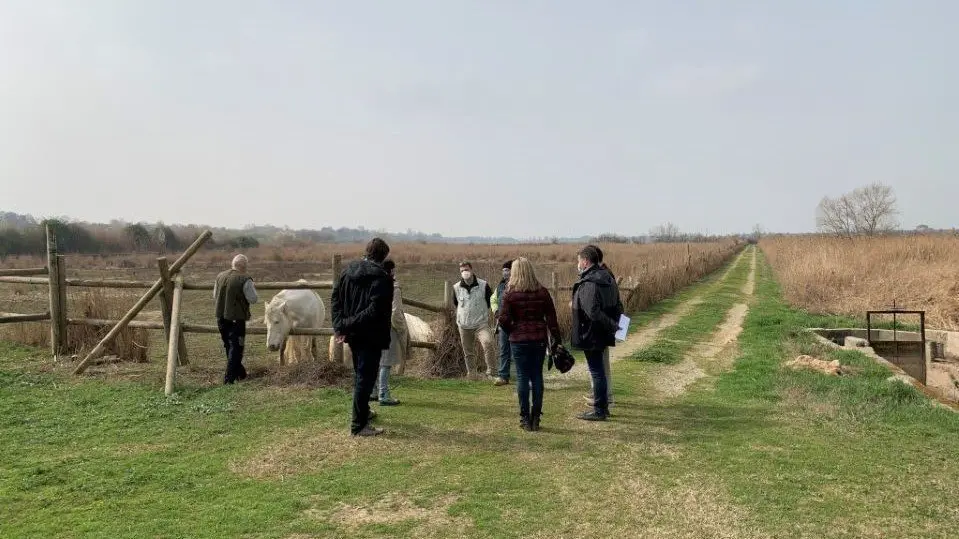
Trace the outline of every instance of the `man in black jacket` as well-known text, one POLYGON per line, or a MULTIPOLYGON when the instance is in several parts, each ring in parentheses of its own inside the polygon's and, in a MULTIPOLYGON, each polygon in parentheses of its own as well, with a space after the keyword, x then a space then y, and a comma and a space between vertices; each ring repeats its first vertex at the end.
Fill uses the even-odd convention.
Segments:
POLYGON ((615 334, 623 307, 620 301, 618 287, 610 272, 600 265, 601 251, 594 246, 589 245, 580 250, 577 257, 580 278, 573 286, 571 343, 573 347, 584 351, 593 382, 593 411, 582 414, 578 418, 590 421, 605 421, 609 414, 608 407, 607 378, 603 360, 606 349, 611 346, 615 346, 615 334))
POLYGON ((369 400, 377 379, 382 351, 389 348, 391 311, 394 291, 393 280, 382 265, 389 253, 389 246, 381 238, 373 238, 367 245, 364 259, 351 262, 343 271, 332 292, 331 311, 333 326, 337 342, 349 344, 351 350, 354 370, 354 383, 351 433, 355 436, 373 436, 383 433, 382 429, 369 426, 370 415, 369 400))

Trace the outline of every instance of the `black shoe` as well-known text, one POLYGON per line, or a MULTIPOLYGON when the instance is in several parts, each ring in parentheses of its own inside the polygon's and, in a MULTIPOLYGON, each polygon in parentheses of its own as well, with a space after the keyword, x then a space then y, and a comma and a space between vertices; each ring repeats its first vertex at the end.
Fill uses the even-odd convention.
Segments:
POLYGON ((530 432, 534 430, 530 421, 526 419, 522 419, 520 423, 521 427, 524 431, 530 432))
POLYGON ((531 431, 539 431, 540 429, 540 418, 539 416, 535 416, 531 421, 531 431))
POLYGON ((371 395, 368 400, 370 401, 368 402, 374 402, 378 401, 378 397, 372 394, 371 395))
POLYGON ((609 414, 604 414, 591 411, 592 412, 587 412, 577 416, 579 419, 587 421, 606 421, 609 414))
POLYGON ((377 436, 383 433, 383 429, 374 427, 368 425, 360 431, 352 434, 352 436, 357 437, 370 437, 377 436))

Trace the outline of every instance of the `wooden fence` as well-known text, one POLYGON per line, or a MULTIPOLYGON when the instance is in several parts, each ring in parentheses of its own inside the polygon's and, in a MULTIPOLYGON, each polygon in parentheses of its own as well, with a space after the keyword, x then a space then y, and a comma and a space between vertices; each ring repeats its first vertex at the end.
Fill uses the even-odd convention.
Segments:
MULTIPOLYGON (((171 265, 165 256, 157 259, 158 279, 154 281, 67 278, 65 257, 58 253, 55 232, 47 227, 47 266, 42 268, 0 269, 0 283, 43 285, 49 288, 49 309, 42 313, 0 313, 0 324, 49 321, 51 352, 55 360, 67 352, 67 326, 110 327, 110 331, 100 341, 76 366, 73 373, 79 375, 104 353, 106 347, 126 327, 156 330, 164 330, 168 344, 166 389, 168 394, 173 391, 176 365, 186 365, 189 361, 184 333, 219 333, 217 326, 181 322, 180 314, 182 290, 213 290, 214 283, 185 281, 180 272, 189 259, 212 237, 212 232, 206 230, 171 265), (120 320, 72 318, 67 314, 66 293, 67 287, 77 287, 123 289, 142 289, 146 291, 120 320), (161 305, 162 322, 133 320, 158 294, 161 305)), ((341 255, 333 255, 333 281, 257 282, 257 290, 309 289, 314 290, 331 290, 341 271, 342 263, 341 255)), ((448 282, 443 296, 448 300, 442 307, 410 298, 403 298, 405 305, 441 314, 450 308, 450 293, 448 282)), ((293 328, 289 335, 334 336, 333 328, 293 328)), ((332 361, 343 362, 343 344, 334 343, 332 361)), ((247 334, 266 335, 266 326, 252 325, 247 328, 247 334)), ((413 341, 411 347, 435 349, 437 343, 413 341)))
MULTIPOLYGON (((73 373, 79 375, 104 353, 106 347, 127 327, 164 331, 168 343, 166 392, 172 393, 177 365, 186 365, 189 361, 187 346, 182 334, 189 333, 219 334, 218 326, 184 323, 180 316, 182 292, 186 290, 213 290, 213 282, 197 282, 184 280, 180 270, 213 234, 207 229, 171 265, 165 256, 157 258, 158 278, 154 281, 67 278, 65 257, 58 253, 55 232, 47 226, 47 266, 39 268, 0 269, 0 283, 43 285, 49 288, 49 309, 43 313, 0 313, 0 324, 49 321, 51 352, 55 360, 67 351, 67 326, 110 327, 110 331, 76 366, 73 373), (72 318, 67 314, 66 293, 67 287, 126 289, 147 290, 120 320, 72 318), (160 298, 162 322, 133 320, 158 294, 160 298)), ((331 290, 342 270, 342 257, 338 254, 333 256, 333 281, 256 282, 257 290, 309 289, 314 290, 331 290)), ((436 313, 449 312, 452 308, 452 284, 448 280, 444 284, 444 298, 442 306, 403 297, 404 305, 436 313)), ((289 335, 334 336, 333 328, 293 328, 289 335)), ((555 299, 559 291, 572 291, 572 286, 558 286, 557 274, 552 272, 549 288, 555 299)), ((343 345, 335 342, 331 361, 343 362, 343 345)), ((253 325, 247 327, 246 334, 261 335, 268 333, 265 326, 253 325)), ((437 343, 413 341, 411 347, 435 349, 437 343)), ((623 303, 627 304, 637 288, 627 288, 623 303)))

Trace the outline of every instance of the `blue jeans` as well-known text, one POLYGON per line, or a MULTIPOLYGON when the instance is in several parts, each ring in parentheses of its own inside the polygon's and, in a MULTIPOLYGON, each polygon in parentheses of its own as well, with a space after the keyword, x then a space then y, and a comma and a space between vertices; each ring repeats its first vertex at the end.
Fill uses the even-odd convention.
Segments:
POLYGON ((506 380, 510 380, 511 349, 511 345, 508 334, 504 329, 500 328, 498 333, 499 349, 500 356, 499 359, 499 369, 498 374, 499 378, 506 380))
POLYGON ((389 384, 389 379, 392 367, 390 366, 382 366, 381 364, 379 371, 379 400, 390 399, 389 384))
POLYGON ((512 356, 516 366, 517 390, 521 417, 525 419, 537 419, 541 414, 544 389, 543 369, 546 355, 546 342, 517 342, 511 343, 512 356), (532 407, 530 401, 530 393, 532 393, 532 407))
POLYGON ((593 387, 594 409, 595 413, 604 416, 608 415, 608 384, 604 362, 604 348, 593 350, 585 350, 584 352, 593 383, 593 387))

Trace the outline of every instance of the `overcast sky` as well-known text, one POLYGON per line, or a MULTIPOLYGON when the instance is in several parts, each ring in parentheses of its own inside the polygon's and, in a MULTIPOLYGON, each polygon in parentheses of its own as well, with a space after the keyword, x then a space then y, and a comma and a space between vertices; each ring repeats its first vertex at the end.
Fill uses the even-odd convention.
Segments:
POLYGON ((952 0, 605 1, 555 0, 250 1, 178 0, 0 0, 0 209, 94 220, 124 219, 240 226, 250 223, 308 227, 361 225, 395 231, 411 228, 451 235, 565 236, 609 232, 640 234, 668 220, 691 232, 748 232, 756 222, 775 232, 812 230, 818 200, 876 180, 893 185, 899 198, 903 225, 957 226, 959 194, 959 2, 952 0))

